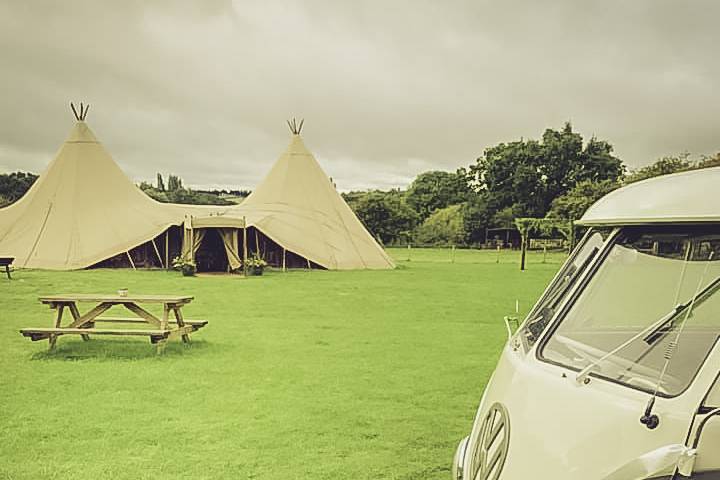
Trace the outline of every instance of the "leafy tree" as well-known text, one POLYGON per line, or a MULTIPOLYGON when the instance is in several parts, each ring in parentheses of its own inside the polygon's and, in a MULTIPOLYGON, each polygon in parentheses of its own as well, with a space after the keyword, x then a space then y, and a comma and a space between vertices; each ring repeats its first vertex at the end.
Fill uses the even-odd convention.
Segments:
POLYGON ((20 199, 29 189, 39 176, 32 173, 22 172, 21 171, 4 174, 0 174, 0 196, 4 198, 5 205, 8 205, 20 199))
POLYGON ((458 204, 435 210, 417 229, 415 237, 416 241, 424 245, 455 245, 464 243, 465 239, 465 221, 462 214, 463 205, 458 204))
POLYGON ((606 141, 600 140, 593 136, 586 145, 583 152, 583 162, 575 166, 573 182, 576 183, 587 181, 601 182, 607 180, 618 180, 625 174, 625 167, 621 160, 613 155, 613 146, 606 141))
POLYGON ((687 151, 677 156, 669 156, 663 157, 652 164, 633 171, 625 178, 625 183, 628 184, 654 177, 667 174, 675 173, 692 169, 693 165, 690 159, 690 155, 687 151))
POLYGON ((466 244, 478 244, 485 240, 485 230, 489 224, 491 215, 484 195, 473 194, 468 201, 461 204, 461 214, 463 221, 464 239, 466 244))
POLYGON ((492 214, 490 221, 488 225, 500 228, 512 228, 514 224, 514 220, 517 215, 514 212, 512 207, 506 207, 492 214))
POLYGON ((466 201, 472 191, 463 172, 429 171, 418 175, 408 189, 406 196, 408 205, 416 211, 422 219, 428 218, 433 211, 466 201))
POLYGON ((625 178, 625 183, 628 184, 662 175, 700 169, 720 166, 720 152, 713 156, 703 156, 697 161, 691 161, 689 152, 685 152, 679 155, 662 157, 652 164, 633 171, 625 178))
POLYGON ((404 192, 398 190, 384 191, 375 190, 367 192, 352 192, 342 195, 361 221, 372 234, 377 237, 385 244, 396 243, 409 237, 419 220, 418 214, 411 208, 407 204, 404 197, 404 192))
POLYGON ((510 207, 519 212, 519 216, 535 214, 542 210, 542 201, 544 193, 543 182, 539 170, 542 159, 542 147, 538 142, 521 140, 507 144, 503 143, 485 150, 484 156, 478 159, 476 164, 469 169, 476 175, 480 190, 486 192, 490 207, 494 212, 510 207))
POLYGON ((700 161, 696 164, 696 168, 703 168, 720 167, 720 152, 713 156, 709 156, 703 155, 700 161))
POLYGON ((587 180, 593 181, 616 180, 622 175, 624 168, 620 160, 612 155, 613 147, 607 142, 592 138, 583 148, 583 140, 580 134, 573 131, 570 123, 566 123, 562 130, 546 129, 541 140, 521 140, 488 148, 469 170, 479 190, 486 192, 489 207, 496 212, 510 207, 516 217, 543 217, 554 199, 567 192, 579 182, 587 180))
POLYGON ((600 182, 596 182, 589 180, 585 180, 575 185, 570 191, 554 199, 546 218, 557 220, 568 221, 580 219, 587 209, 594 203, 608 193, 620 187, 620 183, 613 180, 605 180, 600 182))

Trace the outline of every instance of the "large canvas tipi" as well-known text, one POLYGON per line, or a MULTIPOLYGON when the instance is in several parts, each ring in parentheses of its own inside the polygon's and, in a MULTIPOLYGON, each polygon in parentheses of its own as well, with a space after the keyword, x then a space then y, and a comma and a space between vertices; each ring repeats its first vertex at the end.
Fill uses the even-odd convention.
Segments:
POLYGON ((366 229, 340 195, 333 184, 303 142, 298 125, 293 123, 291 127, 293 135, 289 146, 276 162, 266 177, 240 206, 232 209, 232 215, 242 215, 247 218, 248 226, 253 226, 283 247, 327 269, 383 269, 394 268, 394 263, 383 249, 366 229))
POLYGON ((113 160, 85 122, 86 109, 76 116, 77 121, 54 159, 26 194, 17 202, 0 210, 0 255, 14 256, 16 267, 68 270, 88 267, 100 261, 125 252, 156 237, 170 226, 182 223, 184 213, 175 206, 161 204, 151 199, 132 183, 113 160))

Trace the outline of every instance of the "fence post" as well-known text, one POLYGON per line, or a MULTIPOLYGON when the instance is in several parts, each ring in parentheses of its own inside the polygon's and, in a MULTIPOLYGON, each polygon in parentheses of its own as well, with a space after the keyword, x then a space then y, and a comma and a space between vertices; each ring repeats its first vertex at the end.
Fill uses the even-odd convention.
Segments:
POLYGON ((452 245, 451 250, 451 263, 455 263, 455 249, 456 249, 455 245, 452 245))
POLYGON ((411 259, 411 246, 410 242, 408 242, 407 249, 407 261, 409 262, 411 259))
POLYGON ((501 246, 499 244, 496 246, 497 254, 496 263, 499 264, 500 262, 500 258, 501 246))

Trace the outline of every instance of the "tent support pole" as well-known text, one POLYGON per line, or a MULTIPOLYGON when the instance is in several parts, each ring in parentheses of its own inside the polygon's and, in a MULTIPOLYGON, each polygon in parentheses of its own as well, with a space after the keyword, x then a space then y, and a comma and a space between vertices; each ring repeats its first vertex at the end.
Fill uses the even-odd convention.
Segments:
POLYGON ((262 258, 262 256, 260 252, 259 246, 258 231, 256 227, 255 234, 255 239, 256 251, 256 255, 257 255, 262 258))
POLYGON ((169 228, 165 233, 165 252, 164 250, 165 256, 165 268, 169 270, 170 269, 169 258, 169 228))
POLYGON ((165 267, 165 265, 161 256, 158 248, 154 238, 151 240, 156 254, 160 263, 162 268, 164 269, 165 267))
POLYGON ((248 254, 247 245, 247 225, 246 218, 247 217, 243 216, 243 270, 244 276, 247 276, 248 271, 247 266, 247 252, 248 254))
POLYGON ((283 272, 286 272, 286 250, 284 247, 283 249, 282 266, 283 272))
POLYGON ((311 270, 311 265, 309 259, 306 258, 307 266, 308 270, 311 270))
POLYGON ((134 271, 135 269, 136 271, 136 267, 134 262, 129 252, 130 251, 126 251, 126 254, 129 261, 134 271))

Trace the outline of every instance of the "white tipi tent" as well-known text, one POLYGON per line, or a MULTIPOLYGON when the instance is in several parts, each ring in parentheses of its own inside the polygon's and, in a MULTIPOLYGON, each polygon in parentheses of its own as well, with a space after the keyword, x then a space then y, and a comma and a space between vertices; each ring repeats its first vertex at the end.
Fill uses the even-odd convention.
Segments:
POLYGON ((103 260, 125 252, 156 237, 172 225, 180 225, 185 212, 177 206, 162 204, 151 199, 132 183, 120 169, 84 121, 87 110, 81 109, 81 113, 76 115, 77 122, 54 159, 26 194, 17 202, 0 210, 0 254, 14 256, 16 266, 23 268, 39 268, 65 270, 85 268, 103 260))
POLYGON ((394 268, 394 263, 383 249, 369 233, 337 191, 314 157, 305 146, 300 135, 301 127, 292 122, 291 127, 293 135, 289 146, 276 162, 266 177, 242 204, 227 211, 227 215, 246 216, 248 226, 253 226, 283 247, 327 269, 383 269, 394 268))

